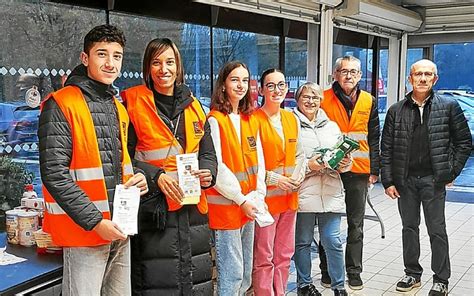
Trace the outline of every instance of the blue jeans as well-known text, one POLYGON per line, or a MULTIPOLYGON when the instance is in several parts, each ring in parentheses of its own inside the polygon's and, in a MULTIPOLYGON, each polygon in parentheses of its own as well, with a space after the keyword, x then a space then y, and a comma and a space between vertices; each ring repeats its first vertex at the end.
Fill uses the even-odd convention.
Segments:
POLYGON ((219 296, 230 295, 245 295, 251 284, 253 255, 254 233, 254 222, 249 222, 239 229, 233 230, 215 230, 215 240, 217 275, 217 293, 219 296))
POLYGON ((345 277, 344 262, 344 257, 342 243, 340 237, 340 226, 342 214, 336 213, 297 213, 295 252, 294 259, 297 272, 297 279, 298 287, 303 287, 312 283, 311 274, 311 245, 314 235, 314 229, 317 220, 318 224, 320 237, 320 243, 322 243, 326 252, 328 264, 328 272, 331 279, 331 289, 343 289, 345 277))
POLYGON ((91 247, 67 247, 63 248, 63 256, 64 262, 62 292, 62 296, 83 295, 118 295, 131 295, 130 264, 130 239, 123 241, 118 240, 106 245, 91 247))

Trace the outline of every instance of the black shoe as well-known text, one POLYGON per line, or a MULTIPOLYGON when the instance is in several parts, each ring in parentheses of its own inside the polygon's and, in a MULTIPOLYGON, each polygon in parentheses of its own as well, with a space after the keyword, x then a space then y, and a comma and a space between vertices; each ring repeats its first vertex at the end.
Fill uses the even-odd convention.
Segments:
POLYGON ((321 286, 322 286, 326 288, 331 288, 331 279, 328 273, 326 272, 322 272, 321 277, 321 286))
POLYGON ((300 296, 321 296, 321 294, 312 283, 308 285, 297 289, 297 295, 300 296))
POLYGON ((407 275, 405 275, 397 284, 396 289, 397 291, 406 292, 411 290, 414 288, 419 287, 421 286, 421 282, 420 279, 416 279, 415 277, 407 275))
POLYGON ((360 274, 348 274, 348 281, 349 287, 353 290, 359 290, 363 289, 363 283, 361 279, 360 274))
POLYGON ((437 283, 433 283, 433 285, 430 291, 429 292, 428 296, 443 296, 448 295, 448 285, 443 283, 435 282, 437 283))
POLYGON ((336 289, 335 291, 334 289, 334 295, 337 296, 348 296, 348 294, 346 290, 345 289, 341 289, 341 290, 336 289))

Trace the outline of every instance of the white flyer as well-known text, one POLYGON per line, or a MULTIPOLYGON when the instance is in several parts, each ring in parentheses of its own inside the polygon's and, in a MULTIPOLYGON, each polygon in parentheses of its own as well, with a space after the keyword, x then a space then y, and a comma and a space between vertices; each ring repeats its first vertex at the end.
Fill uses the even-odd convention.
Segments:
POLYGON ((290 178, 294 180, 299 180, 300 178, 305 176, 305 173, 307 162, 306 160, 303 160, 297 163, 293 172, 293 173, 290 178))
POLYGON ((113 206, 113 214, 112 221, 116 223, 122 232, 126 235, 133 235, 138 233, 138 212, 140 201, 140 190, 137 186, 133 186, 126 188, 122 185, 117 185, 115 191, 114 201, 113 206))
POLYGON ((274 220, 272 216, 267 209, 265 203, 264 199, 259 198, 258 195, 256 191, 252 191, 250 194, 249 198, 255 205, 257 209, 256 216, 255 220, 260 227, 265 227, 270 225, 274 223, 274 220))
POLYGON ((200 199, 201 191, 200 181, 199 178, 191 174, 191 171, 199 169, 199 165, 197 155, 196 153, 189 153, 187 154, 180 154, 176 156, 177 169, 178 177, 178 182, 180 187, 184 193, 184 197, 181 204, 184 205, 194 204, 198 204, 200 199))

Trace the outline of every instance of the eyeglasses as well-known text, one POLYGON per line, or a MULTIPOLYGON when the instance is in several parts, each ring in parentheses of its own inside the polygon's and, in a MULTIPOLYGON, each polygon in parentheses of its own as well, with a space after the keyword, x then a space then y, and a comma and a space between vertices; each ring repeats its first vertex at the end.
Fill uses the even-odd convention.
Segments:
POLYGON ((267 83, 265 86, 268 90, 272 92, 276 90, 277 86, 280 91, 286 90, 287 86, 286 82, 284 82, 282 81, 277 84, 273 83, 267 83))
POLYGON ((427 78, 433 78, 435 75, 435 73, 431 72, 413 72, 415 73, 411 73, 411 75, 418 79, 420 79, 423 75, 427 78))
POLYGON ((317 102, 321 100, 323 98, 320 96, 316 96, 302 95, 301 97, 301 101, 304 102, 314 101, 317 102))
POLYGON ((355 69, 350 70, 344 69, 340 70, 337 70, 337 72, 345 76, 347 76, 349 73, 352 77, 353 76, 357 75, 360 71, 355 69))

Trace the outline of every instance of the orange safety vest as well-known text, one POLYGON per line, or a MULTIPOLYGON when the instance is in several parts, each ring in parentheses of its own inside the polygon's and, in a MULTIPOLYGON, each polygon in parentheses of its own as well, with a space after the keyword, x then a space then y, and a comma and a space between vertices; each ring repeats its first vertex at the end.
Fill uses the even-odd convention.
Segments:
MULTIPOLYGON (((223 163, 234 173, 239 182, 242 193, 245 195, 256 189, 258 168, 258 161, 256 141, 258 133, 258 122, 255 116, 240 115, 240 138, 242 143, 240 143, 238 136, 229 116, 213 109, 208 116, 213 117, 218 121, 221 144, 222 158, 223 163)), ((207 199, 209 207, 209 225, 211 229, 226 230, 238 229, 247 223, 249 220, 238 205, 231 200, 223 196, 214 187, 206 190, 207 199)))
MULTIPOLYGON (((100 155, 93 120, 87 104, 79 88, 74 86, 67 86, 50 95, 48 99, 54 99, 58 105, 66 119, 72 132, 72 156, 69 168, 73 180, 85 193, 89 199, 103 215, 103 219, 111 219, 109 204, 100 155)), ((87 231, 74 222, 60 206, 47 190, 45 186, 42 186, 45 204, 44 221, 43 227, 44 231, 50 233, 55 245, 69 247, 89 247, 107 244, 111 241, 104 240, 93 230, 87 231)), ((129 118, 123 105, 114 98, 118 113, 122 152, 122 182, 125 183, 133 174, 133 169, 127 147, 127 138, 129 118)))
MULTIPOLYGON (((271 124, 269 118, 263 110, 259 109, 255 113, 259 121, 260 127, 260 135, 265 161, 265 166, 267 171, 271 171, 286 176, 291 176, 295 168, 296 150, 298 135, 298 124, 296 118, 291 112, 284 110, 280 110, 282 124, 284 135, 284 148, 281 138, 271 124)), ((267 186, 267 194, 265 200, 268 206, 268 210, 272 215, 282 213, 290 209, 295 211, 298 207, 298 196, 297 192, 280 190, 276 185, 267 186)))
MULTIPOLYGON (((158 114, 154 99, 153 92, 144 85, 139 85, 125 90, 121 94, 122 99, 126 102, 128 113, 137 135, 137 142, 135 155, 135 159, 149 163, 164 169, 167 174, 178 180, 176 161, 176 155, 186 153, 194 153, 198 152, 200 139, 204 136, 204 126, 206 119, 205 114, 198 100, 194 98, 192 103, 184 110, 186 142, 186 147, 183 149, 174 135, 158 114)), ((200 200, 197 206, 200 213, 206 214, 208 209, 205 193, 202 190, 200 200)), ((180 209, 182 205, 167 197, 169 211, 176 211, 180 209)))
POLYGON ((336 122, 341 130, 341 132, 351 138, 359 141, 360 146, 359 150, 352 152, 353 159, 353 163, 351 171, 355 173, 359 173, 370 174, 370 163, 368 139, 368 123, 370 118, 370 114, 372 106, 372 96, 368 93, 364 91, 361 91, 350 119, 343 105, 335 94, 332 88, 324 91, 324 98, 321 104, 321 108, 325 111, 329 118, 331 120, 336 122))

